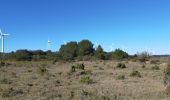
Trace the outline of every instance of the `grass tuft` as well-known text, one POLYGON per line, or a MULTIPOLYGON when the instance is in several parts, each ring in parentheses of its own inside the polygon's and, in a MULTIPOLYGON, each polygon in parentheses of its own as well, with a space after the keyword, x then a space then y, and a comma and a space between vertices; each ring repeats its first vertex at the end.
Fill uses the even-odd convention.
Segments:
POLYGON ((92 78, 91 80, 90 76, 83 76, 80 78, 80 82, 86 84, 91 84, 92 82, 92 78))
POLYGON ((140 72, 136 70, 133 70, 130 74, 131 77, 142 77, 140 72))

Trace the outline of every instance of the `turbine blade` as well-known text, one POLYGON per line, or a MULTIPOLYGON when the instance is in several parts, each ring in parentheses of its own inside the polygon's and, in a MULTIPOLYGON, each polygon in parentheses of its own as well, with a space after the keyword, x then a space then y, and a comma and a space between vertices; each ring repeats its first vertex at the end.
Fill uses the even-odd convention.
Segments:
POLYGON ((10 35, 8 34, 2 34, 5 35, 10 35))
POLYGON ((2 33, 1 29, 0 28, 0 33, 2 33))

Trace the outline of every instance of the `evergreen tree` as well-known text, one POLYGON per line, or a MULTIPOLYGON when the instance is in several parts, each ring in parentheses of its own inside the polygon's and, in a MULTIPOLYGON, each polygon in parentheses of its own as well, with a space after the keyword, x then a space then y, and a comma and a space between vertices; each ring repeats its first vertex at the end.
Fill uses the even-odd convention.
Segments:
POLYGON ((78 45, 78 56, 84 56, 89 55, 93 55, 94 51, 93 45, 91 41, 87 40, 83 40, 79 42, 78 45))
POLYGON ((100 44, 96 49, 95 52, 95 57, 98 59, 105 59, 105 54, 102 47, 101 46, 100 44))
POLYGON ((78 48, 77 42, 70 42, 65 45, 62 45, 59 51, 59 53, 61 56, 63 60, 73 60, 76 56, 77 58, 77 54, 78 48))

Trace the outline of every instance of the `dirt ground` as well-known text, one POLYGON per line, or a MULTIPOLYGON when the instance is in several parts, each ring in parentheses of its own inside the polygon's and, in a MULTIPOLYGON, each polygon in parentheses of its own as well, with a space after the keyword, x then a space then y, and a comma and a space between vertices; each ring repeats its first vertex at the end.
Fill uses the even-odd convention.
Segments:
POLYGON ((0 68, 0 100, 170 100, 170 95, 164 92, 165 87, 163 83, 164 70, 168 64, 165 62, 161 62, 154 64, 150 64, 150 62, 145 63, 130 61, 88 61, 66 62, 57 62, 54 64, 49 61, 43 61, 39 62, 9 62, 9 65, 4 66, 0 68), (72 66, 79 64, 84 64, 85 68, 84 70, 77 67, 74 71, 71 70, 72 66), (125 64, 127 68, 117 68, 116 65, 121 62, 125 64), (136 71, 140 72, 141 77, 131 75, 132 71, 136 71), (152 67, 156 65, 159 66, 159 69, 155 69, 152 67))

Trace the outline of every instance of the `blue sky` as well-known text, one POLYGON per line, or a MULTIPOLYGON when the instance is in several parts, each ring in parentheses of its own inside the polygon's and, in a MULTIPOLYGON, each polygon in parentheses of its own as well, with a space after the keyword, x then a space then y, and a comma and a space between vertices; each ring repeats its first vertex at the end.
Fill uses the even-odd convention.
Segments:
POLYGON ((127 51, 128 53, 133 54, 139 51, 139 52, 147 50, 156 54, 170 54, 170 5, 170 0, 0 0, 0 27, 4 33, 9 33, 10 35, 5 38, 5 51, 7 52, 14 51, 18 49, 29 49, 33 50, 38 49, 47 50, 47 41, 49 38, 52 42, 52 50, 57 51, 61 45, 65 42, 72 41, 79 41, 83 39, 87 39, 91 40, 95 44, 101 44, 103 48, 107 51, 113 50, 116 48, 120 48, 127 51))

